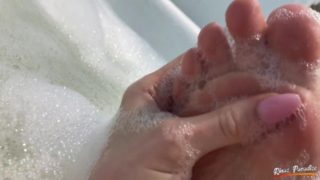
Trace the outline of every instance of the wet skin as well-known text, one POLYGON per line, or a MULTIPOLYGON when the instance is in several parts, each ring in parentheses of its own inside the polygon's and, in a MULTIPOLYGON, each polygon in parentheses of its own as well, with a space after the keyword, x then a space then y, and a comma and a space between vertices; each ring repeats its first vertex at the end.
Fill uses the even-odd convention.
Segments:
MULTIPOLYGON (((234 40, 234 44, 230 44, 222 28, 215 23, 210 23, 201 30, 198 40, 198 46, 189 50, 177 58, 181 63, 181 70, 179 76, 174 80, 171 94, 172 100, 169 110, 178 115, 186 117, 209 112, 235 97, 251 96, 267 92, 288 93, 296 93, 300 95, 304 103, 299 111, 291 116, 285 124, 278 125, 251 142, 225 148, 208 154, 200 159, 194 167, 192 180, 231 179, 273 179, 273 169, 277 167, 287 168, 295 165, 308 166, 309 164, 320 165, 320 149, 318 141, 320 126, 319 119, 320 81, 318 63, 320 55, 320 20, 314 11, 300 5, 294 4, 285 5, 273 11, 266 21, 263 16, 257 0, 234 0, 226 12, 226 22, 229 31, 234 40), (265 75, 269 73, 257 73, 256 69, 267 70, 271 64, 276 64, 274 73, 277 77, 265 75), (266 86, 265 79, 270 80, 279 84, 276 88, 272 86, 266 86), (266 58, 266 52, 272 55, 273 58, 266 58), (267 63, 269 59, 274 62, 267 63), (264 53, 259 53, 262 48, 264 53)), ((248 132, 255 131, 248 127, 248 132)))

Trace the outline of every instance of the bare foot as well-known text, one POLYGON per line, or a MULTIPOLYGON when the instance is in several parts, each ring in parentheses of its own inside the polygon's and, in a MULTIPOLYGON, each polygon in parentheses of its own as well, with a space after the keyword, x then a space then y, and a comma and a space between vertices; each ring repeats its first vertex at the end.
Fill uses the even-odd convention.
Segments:
POLYGON ((221 27, 214 23, 210 24, 203 28, 199 36, 198 47, 188 50, 181 58, 181 70, 179 76, 173 84, 171 111, 181 116, 189 116, 201 114, 222 106, 232 101, 236 98, 241 98, 266 92, 291 93, 296 93, 300 95, 304 103, 304 109, 294 117, 288 117, 288 123, 271 133, 267 133, 264 137, 253 143, 230 147, 208 154, 195 165, 193 179, 209 180, 214 179, 273 179, 273 170, 277 167, 288 168, 294 165, 306 166, 310 165, 320 165, 320 146, 316 139, 320 134, 319 112, 320 88, 320 81, 318 64, 320 59, 320 19, 319 14, 305 7, 295 4, 286 5, 275 10, 265 22, 257 0, 235 0, 228 9, 226 15, 228 29, 234 40, 233 42, 229 40, 221 27))

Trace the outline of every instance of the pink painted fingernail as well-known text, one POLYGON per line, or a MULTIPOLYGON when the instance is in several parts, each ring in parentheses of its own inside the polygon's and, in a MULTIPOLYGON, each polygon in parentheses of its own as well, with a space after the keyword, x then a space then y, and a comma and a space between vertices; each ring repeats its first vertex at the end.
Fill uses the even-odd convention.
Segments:
POLYGON ((285 119, 289 117, 296 112, 298 108, 302 105, 302 102, 300 96, 296 94, 280 94, 282 95, 278 95, 267 98, 261 101, 258 106, 258 114, 263 122, 269 125, 277 124, 278 123, 285 120, 285 119))

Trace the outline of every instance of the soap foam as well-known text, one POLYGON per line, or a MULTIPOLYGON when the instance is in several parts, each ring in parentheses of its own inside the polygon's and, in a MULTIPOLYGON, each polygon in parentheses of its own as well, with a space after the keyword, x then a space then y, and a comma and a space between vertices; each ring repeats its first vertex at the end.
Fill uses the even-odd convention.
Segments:
POLYGON ((118 19, 104 1, 79 0, 73 1, 60 1, 15 0, 11 1, 0 1, 0 57, 0 179, 41 179, 56 180, 87 179, 91 169, 107 142, 107 134, 111 117, 116 111, 125 88, 132 82, 163 64, 163 59, 156 54, 149 45, 142 40, 118 19))
MULTIPOLYGON (((86 166, 92 166, 92 161, 87 164, 78 164, 78 157, 81 151, 85 147, 92 136, 97 138, 95 132, 101 124, 101 120, 99 116, 99 111, 89 102, 80 95, 67 88, 51 85, 39 79, 23 76, 19 76, 15 72, 15 76, 6 80, 1 86, 0 97, 0 125, 1 129, 0 138, 1 149, 0 154, 0 168, 2 177, 10 179, 64 179, 67 172, 72 171, 76 168, 82 169, 86 166)), ((97 155, 91 154, 93 161, 97 155)), ((102 146, 98 142, 96 146, 102 146)))
POLYGON ((141 135, 143 136, 146 133, 154 131, 158 128, 160 128, 163 134, 159 134, 159 138, 162 135, 164 139, 170 139, 169 142, 173 141, 185 152, 181 152, 182 157, 180 159, 176 159, 183 169, 180 173, 181 180, 187 180, 191 178, 191 168, 199 154, 199 150, 198 150, 190 144, 189 139, 193 135, 193 131, 194 125, 187 122, 179 121, 176 116, 170 113, 162 112, 156 112, 151 109, 146 108, 133 112, 129 112, 120 110, 115 117, 115 122, 110 134, 109 138, 109 144, 106 146, 114 147, 113 143, 123 143, 118 141, 120 139, 126 139, 125 143, 129 143, 131 138, 141 135), (164 124, 169 121, 175 121, 171 124, 167 125, 164 124))
POLYGON ((131 112, 120 110, 119 110, 117 114, 114 118, 114 123, 111 134, 125 134, 123 135, 142 133, 148 130, 152 129, 156 127, 164 121, 167 120, 176 118, 173 114, 165 112, 155 112, 154 109, 150 109, 147 107, 143 108, 145 109, 141 109, 134 111, 129 111, 131 112))

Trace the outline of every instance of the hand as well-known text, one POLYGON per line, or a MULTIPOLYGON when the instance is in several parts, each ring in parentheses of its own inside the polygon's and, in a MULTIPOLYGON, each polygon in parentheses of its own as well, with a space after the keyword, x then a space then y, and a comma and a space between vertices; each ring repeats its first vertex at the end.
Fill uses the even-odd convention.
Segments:
MULTIPOLYGON (((157 180, 190 179, 193 166, 198 159, 210 152, 229 145, 246 142, 250 136, 247 132, 248 127, 253 128, 259 128, 263 125, 271 125, 283 120, 280 117, 273 122, 259 121, 268 119, 268 116, 276 117, 271 111, 265 108, 271 103, 277 103, 279 107, 288 105, 288 101, 280 102, 283 95, 269 94, 260 95, 239 101, 212 112, 194 117, 184 118, 177 117, 170 113, 160 110, 158 105, 159 99, 156 88, 159 86, 160 80, 177 62, 177 60, 152 74, 147 76, 129 87, 124 96, 116 121, 113 131, 109 139, 107 147, 101 157, 94 170, 90 179, 93 180, 105 180, 109 179, 116 180, 140 180, 144 179, 149 180, 157 180)), ((298 108, 290 103, 293 109, 298 108)), ((292 109, 287 109, 288 112, 292 112, 292 109)), ((296 106, 301 105, 297 101, 296 106)), ((166 101, 165 98, 160 101, 166 101)))

